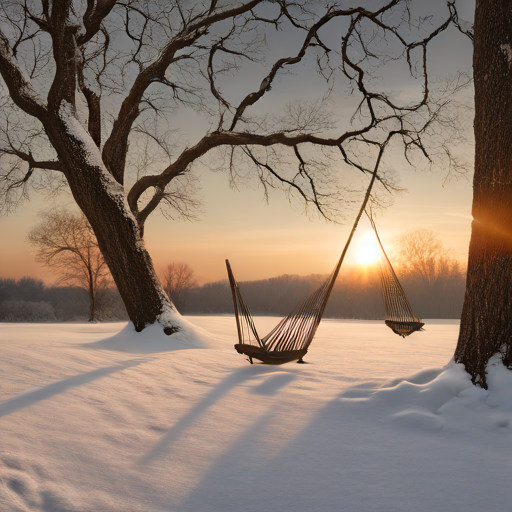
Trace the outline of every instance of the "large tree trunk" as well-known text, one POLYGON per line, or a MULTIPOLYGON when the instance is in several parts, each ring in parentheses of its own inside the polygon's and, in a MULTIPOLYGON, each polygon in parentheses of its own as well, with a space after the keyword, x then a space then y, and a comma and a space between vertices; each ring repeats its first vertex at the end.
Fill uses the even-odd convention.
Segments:
POLYGON ((107 170, 101 159, 101 153, 90 137, 80 125, 72 108, 61 107, 58 113, 45 123, 45 129, 65 168, 65 173, 74 199, 89 221, 97 238, 100 249, 110 270, 127 310, 129 317, 138 332, 143 330, 146 325, 157 321, 162 324, 165 334, 171 334, 181 329, 177 322, 178 316, 173 305, 163 290, 154 270, 150 256, 146 250, 136 221, 128 206, 123 186, 116 182, 107 170))
POLYGON ((475 382, 486 388, 485 371, 489 359, 497 353, 502 353, 504 365, 510 366, 512 362, 512 0, 477 0, 475 16, 474 37, 475 120, 474 125, 476 147, 475 163, 472 234, 470 243, 466 292, 461 321, 461 328, 455 356, 456 361, 463 363, 475 382))

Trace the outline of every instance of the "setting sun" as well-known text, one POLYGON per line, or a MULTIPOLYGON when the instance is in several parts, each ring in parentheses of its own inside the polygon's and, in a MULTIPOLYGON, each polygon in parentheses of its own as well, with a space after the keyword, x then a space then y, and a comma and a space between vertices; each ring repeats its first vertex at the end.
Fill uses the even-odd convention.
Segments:
POLYGON ((379 254, 379 250, 374 235, 370 233, 364 237, 361 243, 357 253, 357 262, 361 264, 367 265, 375 262, 378 258, 379 254))

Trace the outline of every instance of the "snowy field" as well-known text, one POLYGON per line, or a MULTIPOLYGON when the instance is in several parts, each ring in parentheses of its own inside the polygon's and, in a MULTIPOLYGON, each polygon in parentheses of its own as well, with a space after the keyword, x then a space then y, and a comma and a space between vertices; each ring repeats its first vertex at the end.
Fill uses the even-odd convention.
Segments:
MULTIPOLYGON (((294 363, 278 367, 251 365, 232 349, 236 337, 233 317, 189 317, 190 321, 211 332, 211 343, 178 342, 160 338, 149 330, 137 344, 126 331, 111 339, 125 324, 0 324, 0 511, 91 512, 113 511, 254 512, 434 512, 509 511, 512 501, 512 373, 498 364, 490 369, 490 392, 474 388, 460 367, 449 364, 456 342, 458 326, 456 321, 427 321, 427 330, 402 340, 380 322, 324 320, 302 366, 294 363)), ((268 331, 278 318, 256 318, 260 332, 268 331)))

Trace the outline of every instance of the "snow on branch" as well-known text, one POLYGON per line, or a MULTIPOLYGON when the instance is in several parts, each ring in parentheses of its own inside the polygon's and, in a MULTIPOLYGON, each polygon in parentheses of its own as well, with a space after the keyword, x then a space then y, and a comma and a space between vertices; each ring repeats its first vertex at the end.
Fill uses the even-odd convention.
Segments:
POLYGON ((35 90, 32 85, 25 77, 10 47, 8 39, 0 28, 0 73, 8 88, 11 97, 15 104, 25 112, 41 120, 46 113, 46 105, 35 90))

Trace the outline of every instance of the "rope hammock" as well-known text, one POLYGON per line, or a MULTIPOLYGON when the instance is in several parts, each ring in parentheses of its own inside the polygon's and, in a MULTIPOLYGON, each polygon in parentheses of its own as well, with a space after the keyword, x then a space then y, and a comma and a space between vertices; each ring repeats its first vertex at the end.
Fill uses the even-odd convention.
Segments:
MULTIPOLYGON (((345 250, 336 266, 323 284, 305 299, 268 334, 261 339, 258 334, 251 314, 243 299, 229 262, 226 260, 227 271, 232 292, 239 342, 234 348, 240 353, 247 355, 250 361, 254 358, 268 364, 281 364, 296 360, 303 362, 302 358, 307 352, 316 332, 345 255, 345 250)), ((381 242, 373 218, 368 215, 380 249, 379 262, 379 270, 386 313, 385 324, 395 333, 404 338, 414 332, 423 330, 424 323, 415 315, 381 242)))
MULTIPOLYGON (((282 364, 296 360, 301 363, 314 337, 323 315, 328 300, 349 246, 361 217, 366 208, 385 147, 384 143, 380 149, 376 164, 362 204, 340 258, 332 272, 322 285, 305 299, 268 334, 260 339, 251 314, 241 295, 238 284, 233 274, 229 261, 225 260, 232 292, 239 343, 234 346, 238 353, 247 355, 251 364, 255 358, 266 364, 282 364)), ((415 316, 400 285, 379 239, 374 222, 369 216, 383 254, 381 266, 381 275, 384 299, 386 305, 387 317, 385 323, 396 333, 404 337, 421 328, 424 324, 415 316)))
POLYGON ((240 353, 247 355, 251 363, 253 358, 257 359, 267 364, 281 364, 296 360, 303 362, 302 358, 306 354, 320 323, 326 304, 339 271, 342 260, 340 260, 327 280, 301 303, 268 334, 264 338, 259 337, 251 314, 241 295, 238 285, 234 277, 228 259, 226 263, 230 285, 232 291, 239 342, 234 348, 240 353))
POLYGON ((379 260, 379 272, 381 280, 383 296, 387 317, 385 323, 392 331, 404 338, 414 332, 423 330, 424 323, 416 316, 398 279, 383 246, 377 231, 375 223, 371 215, 367 214, 375 234, 380 251, 379 260))
POLYGON ((363 201, 339 260, 330 275, 323 284, 303 301, 268 334, 264 338, 259 337, 251 314, 242 297, 228 260, 226 260, 227 271, 232 292, 239 342, 234 348, 240 353, 247 355, 252 365, 253 358, 268 364, 281 364, 296 360, 301 363, 314 337, 345 256, 362 215, 370 198, 372 188, 377 177, 378 169, 386 146, 384 142, 380 147, 374 170, 363 201))

